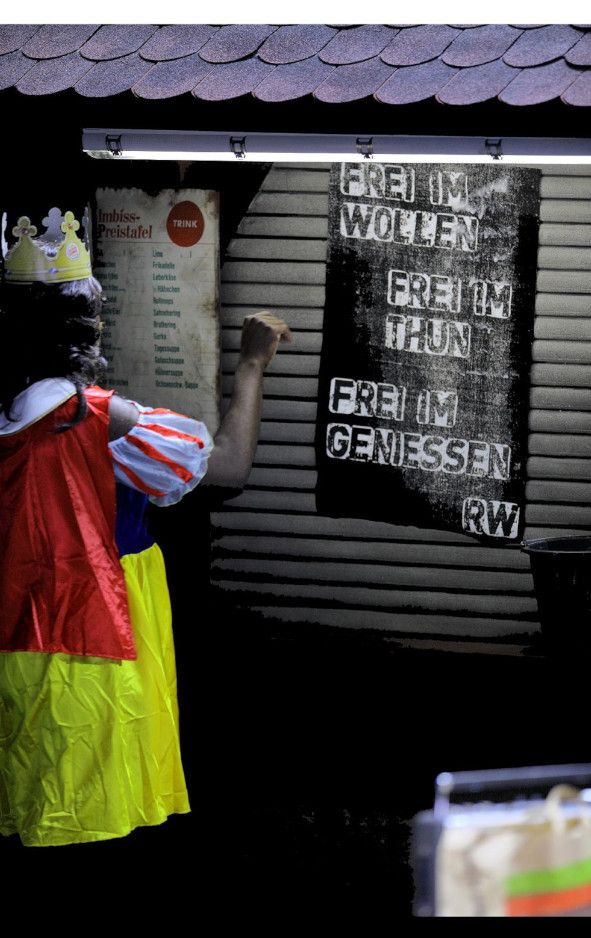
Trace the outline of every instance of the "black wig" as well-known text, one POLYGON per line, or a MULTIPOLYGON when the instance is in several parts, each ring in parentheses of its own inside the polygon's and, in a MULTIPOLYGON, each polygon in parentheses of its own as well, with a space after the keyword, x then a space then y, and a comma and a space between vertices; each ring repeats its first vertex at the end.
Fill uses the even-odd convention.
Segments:
POLYGON ((28 386, 45 378, 58 377, 67 378, 75 385, 78 402, 76 412, 71 422, 59 427, 58 431, 66 430, 83 419, 87 411, 84 388, 97 382, 106 364, 99 347, 100 324, 99 315, 102 304, 102 292, 99 282, 92 278, 57 284, 32 283, 28 284, 4 283, 0 285, 0 412, 9 420, 16 419, 11 412, 16 397, 28 386))

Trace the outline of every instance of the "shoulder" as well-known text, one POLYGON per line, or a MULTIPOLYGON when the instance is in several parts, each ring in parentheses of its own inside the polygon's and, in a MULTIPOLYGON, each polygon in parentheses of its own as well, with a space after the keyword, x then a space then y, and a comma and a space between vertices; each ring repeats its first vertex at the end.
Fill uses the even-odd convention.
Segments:
POLYGON ((139 411, 135 404, 129 401, 113 395, 110 400, 109 409, 109 439, 112 441, 124 436, 131 431, 138 421, 139 415, 139 411))
POLYGON ((134 403, 118 396, 115 391, 111 389, 107 390, 94 385, 86 388, 84 392, 86 399, 92 410, 101 415, 106 423, 108 420, 108 436, 110 442, 125 436, 137 423, 140 411, 134 403))

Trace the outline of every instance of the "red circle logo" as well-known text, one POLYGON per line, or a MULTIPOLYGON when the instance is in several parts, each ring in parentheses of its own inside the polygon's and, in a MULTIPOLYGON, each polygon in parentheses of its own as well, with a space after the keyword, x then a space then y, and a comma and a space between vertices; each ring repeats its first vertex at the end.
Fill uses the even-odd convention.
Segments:
POLYGON ((168 235, 172 242, 182 247, 189 247, 196 244, 202 237, 205 224, 202 212, 194 202, 188 201, 182 201, 172 208, 167 219, 166 226, 168 235))

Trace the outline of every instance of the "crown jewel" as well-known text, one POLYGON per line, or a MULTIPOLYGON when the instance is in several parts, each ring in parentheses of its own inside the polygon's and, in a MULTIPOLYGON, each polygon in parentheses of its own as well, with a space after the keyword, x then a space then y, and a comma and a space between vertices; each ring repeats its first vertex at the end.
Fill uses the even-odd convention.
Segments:
MULTIPOLYGON (((37 233, 37 227, 32 225, 28 216, 20 216, 11 233, 19 240, 7 251, 4 261, 4 275, 7 282, 30 283, 34 282, 53 283, 73 281, 87 278, 92 276, 90 256, 86 246, 77 235, 80 225, 71 211, 67 211, 63 216, 58 208, 53 207, 41 223, 46 226, 46 231, 33 241, 37 233)), ((89 223, 86 214, 82 222, 89 223)))

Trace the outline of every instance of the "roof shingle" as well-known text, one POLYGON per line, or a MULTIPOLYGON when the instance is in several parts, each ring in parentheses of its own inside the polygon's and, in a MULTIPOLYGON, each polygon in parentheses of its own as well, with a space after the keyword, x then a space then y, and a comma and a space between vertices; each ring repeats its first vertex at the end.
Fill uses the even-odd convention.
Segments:
POLYGON ((563 25, 548 25, 524 32, 505 54, 504 59, 507 64, 517 67, 531 67, 550 62, 558 58, 568 51, 580 38, 580 34, 569 26, 563 25))
POLYGON ((481 65, 459 69, 437 96, 439 103, 454 105, 468 105, 488 100, 495 97, 516 77, 520 70, 507 65, 500 59, 481 65))
POLYGON ((154 67, 153 63, 144 60, 135 53, 113 61, 96 62, 91 68, 74 86, 77 93, 86 97, 105 97, 121 93, 131 89, 145 75, 154 67))
POLYGON ((211 71, 212 65, 202 59, 196 53, 178 60, 164 61, 154 65, 134 84, 132 90, 137 97, 155 100, 169 98, 189 92, 211 71))
POLYGON ((254 57, 236 62, 217 65, 211 69, 207 76, 196 85, 192 92, 195 97, 211 101, 228 100, 254 91, 257 86, 277 67, 261 61, 258 57, 254 57))
POLYGON ((28 95, 44 95, 59 92, 71 87, 85 74, 92 68, 92 62, 84 58, 76 51, 65 56, 38 61, 18 82, 16 86, 19 91, 28 95))
POLYGON ((449 45, 459 34, 459 30, 445 25, 420 25, 412 27, 400 32, 382 53, 381 58, 387 64, 398 66, 408 66, 420 64, 440 56, 449 45))
POLYGON ((462 31, 442 54, 443 61, 450 65, 465 67, 471 67, 485 64, 499 58, 509 49, 522 33, 514 27, 502 25, 488 25, 476 27, 473 31, 462 31))
POLYGON ((437 59, 435 61, 414 66, 398 68, 391 78, 387 79, 375 95, 378 101, 388 104, 403 104, 414 103, 436 95, 456 73, 457 69, 437 59))
POLYGON ((18 50, 4 55, 0 59, 0 90, 4 90, 17 84, 22 77, 30 70, 35 67, 35 62, 18 50))
POLYGON ((87 41, 94 32, 98 29, 98 25, 42 25, 38 30, 22 47, 22 52, 30 58, 43 59, 61 56, 77 51, 83 43, 87 41))
POLYGON ((35 25, 0 25, 0 55, 4 55, 21 49, 24 44, 39 30, 39 26, 35 25))
POLYGON ((275 31, 276 27, 265 25, 232 25, 222 27, 199 51, 201 58, 211 63, 225 63, 243 59, 255 53, 264 41, 270 37, 275 31))
POLYGON ((276 67, 257 87, 254 92, 255 97, 262 101, 275 102, 290 100, 312 93, 328 76, 336 68, 315 57, 312 59, 276 67))
POLYGON ((334 103, 341 103, 361 99, 373 94, 393 73, 395 69, 381 61, 378 56, 367 61, 337 67, 315 90, 314 95, 318 100, 334 103))
POLYGON ((204 46, 219 29, 219 27, 200 24, 194 25, 167 25, 160 27, 157 31, 140 50, 141 57, 154 62, 175 59, 195 53, 204 46))
POLYGON ((390 42, 397 31, 387 26, 377 25, 365 25, 345 30, 340 30, 319 53, 319 58, 329 64, 338 65, 347 65, 370 59, 379 54, 390 42))
POLYGON ((562 96, 562 100, 570 105, 591 107, 591 70, 581 74, 566 90, 562 96))
POLYGON ((566 61, 575 66, 591 66, 591 32, 586 32, 574 46, 569 49, 565 56, 566 61))
POLYGON ((258 54, 261 59, 271 64, 287 64, 301 61, 316 55, 336 35, 337 31, 329 27, 321 25, 285 25, 278 28, 265 42, 259 50, 258 54))
POLYGON ((91 60, 105 60, 114 59, 138 51, 157 30, 157 26, 141 25, 104 25, 94 33, 88 41, 83 44, 79 50, 82 56, 91 60))
POLYGON ((538 104, 560 96, 578 76, 577 70, 569 66, 564 60, 559 60, 532 68, 522 69, 516 77, 498 96, 500 100, 506 103, 520 106, 538 104))

